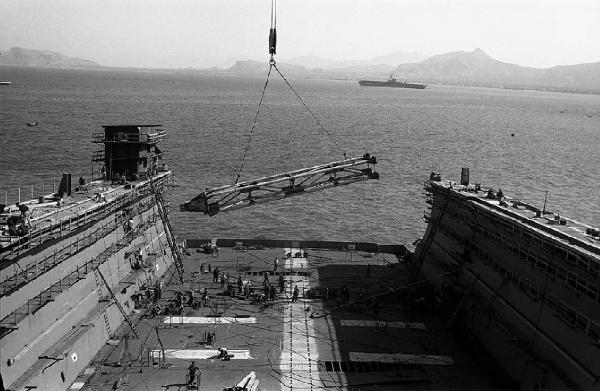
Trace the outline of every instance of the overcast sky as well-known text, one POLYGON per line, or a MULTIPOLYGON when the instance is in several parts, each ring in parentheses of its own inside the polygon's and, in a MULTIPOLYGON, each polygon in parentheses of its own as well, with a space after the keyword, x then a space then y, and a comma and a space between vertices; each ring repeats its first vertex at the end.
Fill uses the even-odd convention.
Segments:
MULTIPOLYGON (((333 60, 363 60, 397 51, 416 52, 431 55, 460 50, 470 51, 479 47, 496 59, 521 65, 539 67, 600 61, 600 0, 279 0, 277 25, 278 35, 278 59, 283 60, 299 56, 313 55, 333 60)), ((68 55, 92 60, 104 65, 147 67, 204 67, 231 63, 235 59, 266 60, 271 0, 0 0, 0 49, 6 50, 14 46, 55 51, 68 55)))

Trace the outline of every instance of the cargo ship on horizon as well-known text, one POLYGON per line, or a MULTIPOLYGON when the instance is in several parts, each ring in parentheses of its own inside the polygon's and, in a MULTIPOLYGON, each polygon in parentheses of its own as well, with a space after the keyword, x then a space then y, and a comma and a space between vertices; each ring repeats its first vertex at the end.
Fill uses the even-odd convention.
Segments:
POLYGON ((425 89, 428 85, 422 84, 403 82, 398 80, 391 75, 390 76, 387 81, 362 80, 358 82, 360 86, 381 87, 391 87, 404 88, 421 89, 425 89))

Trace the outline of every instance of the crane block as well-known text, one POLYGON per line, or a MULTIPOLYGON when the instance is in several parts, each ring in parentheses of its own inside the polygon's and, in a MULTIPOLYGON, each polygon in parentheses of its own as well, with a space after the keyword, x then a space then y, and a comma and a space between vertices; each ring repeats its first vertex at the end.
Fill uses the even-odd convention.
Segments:
POLYGON ((260 178, 249 181, 207 189, 191 200, 180 205, 180 211, 201 212, 212 216, 218 213, 260 204, 292 196, 314 192, 341 185, 345 185, 370 179, 379 179, 379 174, 373 169, 377 162, 376 157, 367 153, 360 157, 351 158, 260 178))

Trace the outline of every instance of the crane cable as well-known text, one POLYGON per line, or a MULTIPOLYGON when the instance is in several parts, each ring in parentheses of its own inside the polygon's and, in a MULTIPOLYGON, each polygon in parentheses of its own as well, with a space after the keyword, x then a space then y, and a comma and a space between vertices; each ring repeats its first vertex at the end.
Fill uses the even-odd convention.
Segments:
POLYGON ((275 69, 283 79, 287 85, 296 96, 306 109, 311 115, 315 121, 321 128, 331 139, 335 145, 342 153, 345 159, 347 159, 347 154, 340 146, 332 135, 327 130, 312 111, 306 104, 299 94, 296 91, 277 67, 273 61, 273 66, 275 69))
POLYGON ((243 168, 252 137, 260 111, 264 96, 266 90, 273 65, 271 63, 269 69, 267 76, 261 95, 257 109, 251 129, 249 134, 248 141, 245 148, 241 164, 237 175, 234 184, 237 184, 240 178, 243 168))
POLYGON ((269 52, 270 56, 268 73, 261 95, 253 122, 251 128, 240 166, 234 184, 237 184, 240 178, 252 138, 253 132, 255 128, 260 111, 264 96, 273 67, 282 78, 286 84, 295 95, 310 114, 318 125, 333 142, 338 149, 342 152, 344 159, 347 159, 347 154, 340 146, 336 140, 328 130, 324 126, 288 81, 278 68, 275 61, 274 56, 276 52, 277 35, 276 30, 276 0, 271 0, 271 24, 269 32, 269 52))

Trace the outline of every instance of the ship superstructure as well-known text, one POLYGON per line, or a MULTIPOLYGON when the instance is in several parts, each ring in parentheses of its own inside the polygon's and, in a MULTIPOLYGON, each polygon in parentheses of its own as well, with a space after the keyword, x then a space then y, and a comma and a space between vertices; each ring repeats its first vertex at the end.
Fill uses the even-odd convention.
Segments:
POLYGON ((493 190, 482 191, 481 186, 469 184, 468 170, 463 172, 460 184, 444 181, 434 174, 425 185, 431 210, 424 217, 429 223, 425 236, 417 247, 412 263, 416 270, 432 283, 441 299, 447 304, 449 325, 454 325, 479 341, 522 389, 597 389, 600 373, 600 246, 598 229, 558 215, 493 190))
POLYGON ((179 264, 178 252, 167 217, 168 205, 164 197, 172 178, 171 173, 161 162, 162 155, 157 145, 167 134, 156 126, 127 125, 123 126, 105 126, 103 134, 94 134, 94 141, 105 145, 104 150, 96 153, 93 159, 100 167, 101 178, 88 182, 82 177, 74 187, 69 174, 65 174, 57 192, 15 205, 4 205, 2 212, 2 230, 0 254, 0 347, 2 354, 0 365, 3 387, 12 390, 38 389, 49 390, 63 390, 68 388, 97 352, 122 324, 127 324, 136 335, 131 292, 144 286, 155 284, 169 271, 180 271, 179 267, 171 268, 172 263, 179 264))

